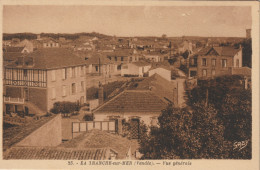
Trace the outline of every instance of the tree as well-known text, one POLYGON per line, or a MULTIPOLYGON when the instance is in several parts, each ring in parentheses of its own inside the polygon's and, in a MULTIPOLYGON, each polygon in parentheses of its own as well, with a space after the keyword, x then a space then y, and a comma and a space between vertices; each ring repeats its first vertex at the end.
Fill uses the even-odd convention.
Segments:
POLYGON ((172 58, 168 59, 169 64, 172 65, 177 61, 177 58, 172 58))
POLYGON ((79 111, 80 108, 78 103, 74 102, 55 102, 52 109, 51 110, 52 113, 56 114, 60 113, 65 114, 72 113, 76 111, 79 111))
POLYGON ((184 59, 187 59, 188 58, 190 53, 189 52, 187 49, 182 55, 184 59))
POLYGON ((224 128, 221 123, 216 116, 217 114, 216 110, 212 106, 206 107, 201 104, 196 104, 193 109, 193 112, 191 112, 186 108, 182 109, 172 108, 172 106, 168 106, 162 113, 158 119, 159 121, 159 128, 151 128, 150 132, 146 139, 141 141, 140 148, 140 152, 144 154, 142 158, 146 159, 189 159, 193 158, 197 159, 206 158, 210 158, 210 159, 223 157, 223 140, 224 142, 223 134, 224 128))
POLYGON ((191 106, 198 102, 202 103, 206 97, 206 89, 208 89, 208 104, 213 105, 217 112, 217 117, 222 121, 225 128, 223 136, 225 140, 228 145, 226 149, 226 154, 224 154, 227 158, 246 159, 251 159, 251 148, 252 126, 252 95, 251 89, 244 90, 243 77, 237 75, 235 76, 226 76, 218 77, 215 79, 207 81, 198 81, 198 87, 194 88, 188 95, 189 97, 188 104, 191 106), (247 141, 248 143, 244 149, 240 150, 234 150, 232 145, 238 142, 242 141, 247 141))
POLYGON ((166 39, 167 37, 166 33, 165 35, 164 33, 162 36, 163 39, 166 39))
POLYGON ((183 71, 187 76, 189 71, 189 70, 186 65, 182 64, 181 64, 179 69, 183 71))

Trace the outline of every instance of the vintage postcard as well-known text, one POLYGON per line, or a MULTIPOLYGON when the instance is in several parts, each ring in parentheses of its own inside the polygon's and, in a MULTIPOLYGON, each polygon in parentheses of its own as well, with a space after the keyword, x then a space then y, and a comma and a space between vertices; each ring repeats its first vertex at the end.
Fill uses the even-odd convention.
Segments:
POLYGON ((186 1, 182 2, 164 1, 86 1, 1 1, 2 26, 1 39, 2 44, 1 59, 2 92, 1 137, 1 155, 0 168, 35 168, 43 168, 130 169, 168 169, 172 168, 183 169, 259 169, 259 2, 232 2, 224 1, 204 2, 186 1))

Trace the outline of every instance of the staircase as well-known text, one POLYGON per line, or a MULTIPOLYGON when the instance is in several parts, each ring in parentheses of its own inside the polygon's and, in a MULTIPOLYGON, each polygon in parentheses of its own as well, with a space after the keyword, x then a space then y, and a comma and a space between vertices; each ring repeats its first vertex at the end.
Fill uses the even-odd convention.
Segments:
POLYGON ((38 107, 34 104, 30 102, 26 101, 24 104, 24 106, 28 107, 29 111, 29 114, 33 114, 37 115, 41 116, 39 115, 44 115, 47 113, 43 111, 38 107))

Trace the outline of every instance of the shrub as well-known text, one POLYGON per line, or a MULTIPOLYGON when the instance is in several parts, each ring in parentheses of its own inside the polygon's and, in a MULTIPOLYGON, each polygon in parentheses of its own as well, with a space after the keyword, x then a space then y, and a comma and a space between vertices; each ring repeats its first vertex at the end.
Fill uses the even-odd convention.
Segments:
POLYGON ((83 118, 83 120, 88 121, 93 121, 93 115, 88 115, 86 114, 83 118))
POLYGON ((80 109, 80 107, 78 103, 76 102, 55 102, 52 109, 51 110, 52 113, 56 114, 61 113, 65 114, 67 113, 71 113, 75 111, 79 111, 80 109))

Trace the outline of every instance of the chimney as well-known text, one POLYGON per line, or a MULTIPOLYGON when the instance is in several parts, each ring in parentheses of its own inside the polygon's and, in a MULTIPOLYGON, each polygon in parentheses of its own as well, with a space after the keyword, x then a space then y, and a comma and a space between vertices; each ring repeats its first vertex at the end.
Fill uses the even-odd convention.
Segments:
POLYGON ((244 81, 244 89, 247 90, 248 88, 248 80, 245 76, 244 81))
POLYGON ((178 107, 178 82, 176 81, 175 85, 174 83, 173 94, 173 99, 174 107, 178 107))
POLYGON ((98 95, 99 105, 102 105, 104 101, 104 92, 103 87, 101 82, 99 82, 98 95))

